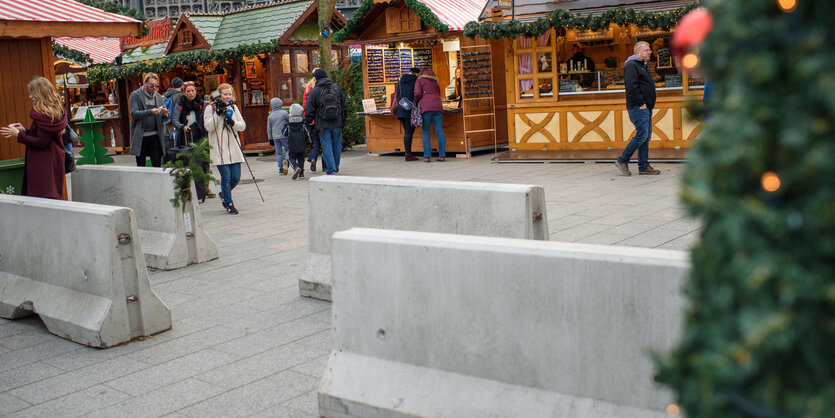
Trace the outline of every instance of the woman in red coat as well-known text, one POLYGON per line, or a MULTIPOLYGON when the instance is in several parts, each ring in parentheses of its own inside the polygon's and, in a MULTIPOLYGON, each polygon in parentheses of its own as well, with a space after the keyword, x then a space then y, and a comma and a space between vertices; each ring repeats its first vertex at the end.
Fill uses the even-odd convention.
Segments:
POLYGON ((443 114, 443 108, 440 88, 437 82, 437 78, 431 69, 424 69, 415 84, 414 91, 414 95, 415 103, 420 105, 420 110, 422 118, 423 146, 424 161, 429 163, 431 154, 430 127, 434 128, 438 143, 439 156, 437 161, 445 161, 445 136, 442 128, 443 114))
POLYGON ((25 169, 23 183, 22 195, 46 198, 61 199, 65 176, 64 167, 64 158, 65 150, 62 144, 61 134, 67 125, 67 119, 62 106, 62 100, 52 84, 45 78, 39 77, 28 83, 28 88, 33 107, 30 111, 30 118, 34 121, 28 131, 19 123, 0 128, 0 134, 9 137, 16 136, 18 142, 26 145, 25 160, 25 169))

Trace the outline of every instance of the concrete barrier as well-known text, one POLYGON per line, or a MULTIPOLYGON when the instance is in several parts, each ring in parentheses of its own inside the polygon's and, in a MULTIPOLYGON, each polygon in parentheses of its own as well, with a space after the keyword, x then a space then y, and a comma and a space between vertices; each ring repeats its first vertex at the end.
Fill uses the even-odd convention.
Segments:
POLYGON ((354 229, 333 235, 333 321, 335 345, 319 389, 319 413, 326 417, 367 416, 430 416, 463 417, 483 416, 530 417, 663 417, 674 395, 654 383, 651 350, 669 350, 682 335, 684 298, 681 289, 691 267, 685 252, 400 231, 354 229))
POLYGON ((38 314, 50 332, 79 343, 95 347, 108 347, 129 341, 136 337, 158 333, 171 327, 171 312, 151 289, 132 210, 128 208, 15 196, 0 195, 0 303, 0 317, 12 319, 38 314))
POLYGON ((73 201, 128 207, 134 210, 147 265, 155 269, 170 270, 219 258, 216 244, 203 228, 199 206, 191 201, 177 208, 173 207, 170 202, 175 192, 173 179, 167 171, 157 168, 104 165, 92 166, 84 165, 73 172, 71 177, 73 201))
POLYGON ((513 184, 505 184, 339 176, 314 177, 309 183, 309 253, 307 269, 299 284, 301 296, 331 301, 331 236, 335 232, 357 227, 362 227, 541 240, 549 240, 544 191, 541 186, 513 184))

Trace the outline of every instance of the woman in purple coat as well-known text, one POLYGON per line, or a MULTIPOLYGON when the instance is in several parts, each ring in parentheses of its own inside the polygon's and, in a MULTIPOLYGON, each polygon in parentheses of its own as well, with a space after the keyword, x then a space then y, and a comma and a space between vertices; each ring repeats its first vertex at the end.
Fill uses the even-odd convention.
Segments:
POLYGON ((419 104, 423 122, 422 135, 424 162, 430 162, 431 150, 431 146, 429 128, 433 125, 438 142, 438 146, 439 156, 437 161, 445 161, 445 136, 442 128, 443 114, 443 106, 441 100, 441 92, 440 87, 437 82, 437 78, 431 69, 424 69, 415 84, 414 93, 415 103, 419 104))
POLYGON ((53 86, 46 78, 37 77, 27 85, 33 106, 30 112, 30 118, 34 121, 28 131, 19 123, 0 128, 0 134, 9 137, 15 136, 18 142, 25 145, 25 168, 24 173, 22 195, 46 198, 61 199, 65 177, 64 168, 65 150, 62 140, 62 133, 67 126, 67 119, 62 104, 62 100, 53 86))

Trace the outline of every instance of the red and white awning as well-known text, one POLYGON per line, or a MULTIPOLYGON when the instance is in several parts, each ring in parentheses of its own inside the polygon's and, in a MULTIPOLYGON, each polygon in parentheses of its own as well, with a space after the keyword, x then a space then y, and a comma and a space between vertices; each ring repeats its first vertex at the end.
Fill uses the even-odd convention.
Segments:
POLYGON ((61 22, 94 23, 135 23, 140 21, 126 16, 105 12, 97 8, 91 7, 72 0, 0 0, 0 21, 61 22))
POLYGON ((477 21, 480 14, 487 2, 486 0, 421 0, 442 22, 448 25, 451 31, 458 31, 463 30, 465 24, 471 21, 477 21))
POLYGON ((93 60, 93 64, 107 63, 112 62, 115 57, 121 52, 119 39, 112 38, 96 37, 73 38, 67 37, 53 38, 54 43, 63 45, 69 48, 89 54, 93 60))

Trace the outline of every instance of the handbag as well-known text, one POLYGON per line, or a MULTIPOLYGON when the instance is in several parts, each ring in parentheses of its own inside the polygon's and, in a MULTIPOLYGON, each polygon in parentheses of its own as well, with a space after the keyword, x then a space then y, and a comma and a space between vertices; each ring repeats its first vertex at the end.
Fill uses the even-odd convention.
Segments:
POLYGON ((402 97, 398 103, 398 107, 399 106, 405 110, 409 111, 414 106, 413 102, 404 97, 403 99, 402 97))
POLYGON ((68 150, 64 148, 64 156, 65 170, 65 174, 69 173, 76 170, 75 160, 74 157, 73 153, 68 150))
POLYGON ((416 103, 411 109, 411 125, 415 127, 422 127, 422 116, 420 111, 420 107, 419 103, 416 103))
POLYGON ((398 93, 399 85, 397 85, 395 91, 390 96, 390 111, 392 115, 396 117, 397 115, 397 95, 398 93))

